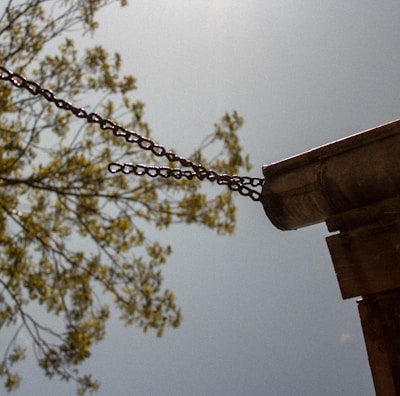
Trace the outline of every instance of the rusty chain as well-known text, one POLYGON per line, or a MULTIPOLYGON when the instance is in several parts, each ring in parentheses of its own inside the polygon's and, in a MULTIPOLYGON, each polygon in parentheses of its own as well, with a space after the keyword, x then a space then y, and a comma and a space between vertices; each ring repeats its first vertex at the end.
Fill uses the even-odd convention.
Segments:
POLYGON ((154 143, 150 138, 142 136, 134 131, 128 129, 94 112, 89 113, 82 108, 75 107, 70 103, 62 99, 57 98, 51 90, 42 88, 38 83, 29 80, 19 74, 0 66, 0 80, 8 81, 16 87, 26 90, 34 96, 40 96, 57 107, 63 110, 68 111, 78 118, 86 119, 87 122, 97 124, 104 130, 111 130, 114 136, 124 138, 126 142, 136 144, 142 149, 150 152, 157 157, 164 157, 170 162, 176 162, 185 168, 192 168, 185 170, 163 166, 151 166, 140 164, 112 162, 108 166, 108 172, 115 173, 121 172, 125 174, 133 173, 140 176, 145 175, 152 177, 157 177, 181 179, 181 178, 205 180, 206 179, 221 185, 226 185, 231 191, 237 191, 244 196, 248 196, 254 201, 259 201, 261 193, 251 187, 262 187, 265 179, 259 178, 238 176, 218 173, 211 169, 207 169, 203 165, 195 163, 188 159, 177 156, 174 152, 166 150, 164 146, 154 143))

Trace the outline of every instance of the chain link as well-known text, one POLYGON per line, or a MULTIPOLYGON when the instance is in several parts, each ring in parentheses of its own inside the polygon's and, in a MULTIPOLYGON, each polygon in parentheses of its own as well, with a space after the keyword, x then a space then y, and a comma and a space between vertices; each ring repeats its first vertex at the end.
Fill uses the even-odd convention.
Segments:
POLYGON ((251 187, 262 187, 264 183, 264 179, 260 178, 246 177, 234 175, 220 174, 211 169, 207 169, 203 165, 195 163, 188 159, 177 156, 174 152, 166 150, 164 146, 155 143, 149 138, 142 136, 134 131, 128 129, 94 112, 89 113, 82 108, 75 107, 70 103, 62 99, 57 98, 51 90, 42 88, 38 83, 28 80, 20 74, 15 73, 0 66, 0 80, 8 81, 16 87, 26 90, 34 96, 40 96, 59 108, 70 112, 78 118, 86 119, 87 122, 97 124, 104 130, 111 130, 114 136, 124 138, 126 142, 136 144, 142 149, 150 152, 157 157, 164 157, 170 162, 174 162, 178 163, 185 168, 191 168, 191 170, 183 170, 179 168, 172 168, 165 166, 151 166, 140 164, 114 162, 108 165, 109 172, 114 173, 121 172, 125 174, 133 173, 140 176, 145 175, 152 177, 174 178, 177 179, 185 178, 189 179, 197 178, 201 180, 207 179, 220 185, 226 185, 231 191, 237 191, 244 196, 248 196, 254 201, 259 201, 261 193, 251 187))

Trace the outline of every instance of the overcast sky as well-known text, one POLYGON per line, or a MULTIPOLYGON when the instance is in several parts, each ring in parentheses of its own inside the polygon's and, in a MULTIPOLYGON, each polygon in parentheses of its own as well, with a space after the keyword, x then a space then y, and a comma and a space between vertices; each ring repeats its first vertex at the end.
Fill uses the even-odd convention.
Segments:
MULTIPOLYGON (((100 29, 92 40, 122 54, 125 71, 138 77, 137 97, 147 103, 147 117, 156 140, 186 156, 212 131, 212 126, 225 111, 237 110, 246 120, 240 138, 254 165, 251 175, 260 177, 262 165, 274 162, 346 136, 399 118, 400 4, 399 0, 343 0, 327 1, 303 0, 131 0, 129 8, 109 7, 101 14, 100 29)), ((174 252, 164 270, 165 286, 174 291, 183 309, 184 320, 180 328, 168 331, 161 339, 133 328, 124 328, 116 319, 110 322, 106 340, 95 348, 90 362, 84 367, 103 382, 98 396, 120 395, 153 396, 244 396, 338 396, 373 396, 374 392, 355 299, 342 301, 325 240, 328 232, 324 224, 288 232, 278 231, 269 221, 260 204, 238 195, 238 227, 233 237, 218 237, 210 231, 188 226, 169 229, 161 235, 163 242, 172 244, 174 252)), ((61 396, 74 394, 74 386, 47 381, 35 367, 29 367, 17 396, 53 394, 61 396)))

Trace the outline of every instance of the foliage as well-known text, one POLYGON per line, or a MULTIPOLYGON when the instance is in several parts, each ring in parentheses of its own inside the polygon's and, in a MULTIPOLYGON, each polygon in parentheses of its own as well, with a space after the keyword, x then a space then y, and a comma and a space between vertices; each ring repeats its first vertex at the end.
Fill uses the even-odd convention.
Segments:
MULTIPOLYGON (((152 240, 146 231, 151 226, 164 230, 174 223, 192 223, 208 227, 221 235, 233 232, 235 221, 235 206, 230 192, 204 189, 198 181, 139 178, 108 174, 107 163, 121 159, 154 164, 156 159, 93 125, 86 125, 69 114, 53 108, 50 104, 2 82, 0 90, 0 329, 15 328, 0 365, 0 375, 8 392, 16 389, 21 381, 14 365, 26 357, 26 351, 20 341, 19 333, 31 338, 33 353, 46 376, 77 381, 79 395, 96 390, 99 384, 88 375, 81 374, 77 367, 90 356, 91 347, 104 338, 110 309, 103 301, 111 299, 125 325, 135 325, 144 330, 153 329, 159 337, 167 326, 177 327, 182 315, 172 292, 163 288, 160 269, 171 253, 171 247, 152 240), (43 307, 56 325, 49 326, 36 317, 37 307, 43 307)), ((53 2, 46 0, 9 0, 0 10, 0 63, 11 70, 22 73, 75 104, 103 97, 95 108, 105 117, 120 121, 122 116, 126 126, 146 136, 151 136, 150 128, 144 120, 144 104, 131 98, 136 86, 135 77, 121 74, 121 58, 119 54, 110 54, 101 46, 84 49, 78 48, 70 37, 73 32, 93 33, 97 26, 94 14, 112 0, 68 0, 53 2)), ((216 126, 214 131, 193 154, 193 159, 216 170, 232 174, 250 166, 244 156, 236 134, 243 121, 237 114, 226 114, 216 126), (220 147, 213 160, 205 159, 204 149, 220 147)))

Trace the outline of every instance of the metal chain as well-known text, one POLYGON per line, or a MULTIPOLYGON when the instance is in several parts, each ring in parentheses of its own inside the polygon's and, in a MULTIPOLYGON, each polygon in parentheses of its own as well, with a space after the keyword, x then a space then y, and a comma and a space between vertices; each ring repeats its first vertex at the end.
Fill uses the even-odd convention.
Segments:
POLYGON ((170 162, 177 162, 183 167, 193 169, 191 170, 183 170, 179 168, 172 168, 164 166, 150 166, 139 164, 114 162, 108 165, 109 172, 114 173, 122 172, 123 174, 147 175, 151 177, 158 177, 179 179, 183 177, 189 179, 197 178, 201 180, 206 179, 221 185, 226 185, 231 191, 237 191, 244 196, 248 196, 254 201, 259 201, 262 193, 250 187, 262 187, 265 179, 259 178, 238 176, 218 173, 211 169, 207 169, 203 165, 195 163, 188 159, 177 156, 174 152, 166 150, 162 145, 156 144, 149 138, 142 136, 134 131, 128 129, 94 112, 89 113, 82 108, 75 107, 70 103, 62 99, 57 98, 51 90, 42 88, 38 83, 29 80, 17 73, 15 73, 0 66, 0 80, 7 81, 18 88, 25 89, 31 94, 35 96, 41 96, 49 102, 59 108, 70 112, 78 118, 86 119, 87 122, 97 124, 104 130, 111 130, 114 136, 124 138, 126 142, 136 144, 142 149, 150 152, 157 157, 164 157, 170 162))

